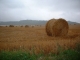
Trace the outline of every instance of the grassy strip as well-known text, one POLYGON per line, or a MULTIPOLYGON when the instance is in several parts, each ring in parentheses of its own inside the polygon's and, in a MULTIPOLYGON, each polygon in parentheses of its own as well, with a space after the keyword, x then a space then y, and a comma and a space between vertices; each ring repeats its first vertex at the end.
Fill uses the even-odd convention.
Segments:
POLYGON ((14 52, 10 51, 1 51, 0 54, 0 60, 37 60, 37 59, 40 55, 31 54, 26 52, 20 51, 12 51, 14 52))
POLYGON ((66 50, 60 53, 60 54, 55 56, 55 59, 58 60, 80 60, 80 52, 79 52, 75 50, 66 50))
POLYGON ((51 53, 46 55, 42 52, 38 54, 35 54, 33 50, 33 53, 31 55, 29 52, 21 51, 0 51, 0 60, 80 60, 80 44, 77 44, 76 48, 74 50, 68 49, 69 50, 59 51, 62 49, 58 49, 59 53, 57 54, 55 54, 51 53))
POLYGON ((40 54, 35 55, 37 54, 31 54, 27 52, 17 51, 12 51, 14 52, 8 51, 1 51, 0 54, 0 60, 54 60, 52 59, 57 60, 80 60, 80 52, 73 50, 66 50, 62 52, 61 51, 58 55, 56 54, 52 54, 48 55, 40 54))

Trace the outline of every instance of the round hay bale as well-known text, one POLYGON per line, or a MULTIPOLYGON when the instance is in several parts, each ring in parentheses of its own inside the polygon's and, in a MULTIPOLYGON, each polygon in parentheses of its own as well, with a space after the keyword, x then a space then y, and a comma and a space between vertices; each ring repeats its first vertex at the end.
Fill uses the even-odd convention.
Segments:
POLYGON ((14 27, 14 25, 9 25, 9 27, 14 27))
POLYGON ((53 25, 56 20, 57 19, 52 18, 54 19, 50 19, 46 24, 46 31, 47 35, 52 36, 52 32, 50 31, 52 31, 52 27, 53 25))
POLYGON ((46 27, 46 32, 48 36, 65 36, 68 32, 69 27, 67 21, 64 19, 60 18, 58 19, 51 19, 47 22, 46 27))
POLYGON ((25 25, 26 28, 30 27, 28 26, 30 25, 25 25))

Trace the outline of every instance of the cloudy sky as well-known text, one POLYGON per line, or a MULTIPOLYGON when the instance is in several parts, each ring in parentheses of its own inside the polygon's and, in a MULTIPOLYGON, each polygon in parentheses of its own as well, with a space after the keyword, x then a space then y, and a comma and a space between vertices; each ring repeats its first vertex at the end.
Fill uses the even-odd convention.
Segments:
POLYGON ((29 19, 38 20, 48 20, 52 18, 63 18, 67 20, 67 21, 71 20, 69 21, 80 22, 80 0, 0 0, 0 21, 16 21, 29 19))

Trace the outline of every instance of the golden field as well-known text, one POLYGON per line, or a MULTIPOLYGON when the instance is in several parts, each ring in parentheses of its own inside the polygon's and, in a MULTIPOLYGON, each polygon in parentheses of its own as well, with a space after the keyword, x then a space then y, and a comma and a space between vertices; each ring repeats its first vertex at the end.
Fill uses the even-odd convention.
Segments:
POLYGON ((29 27, 24 28, 26 27, 19 27, 21 26, 15 27, 0 27, 0 50, 8 50, 12 51, 17 50, 21 50, 30 51, 32 53, 33 50, 36 54, 37 53, 44 52, 45 54, 50 53, 57 53, 59 49, 60 46, 63 50, 66 49, 70 49, 68 48, 74 49, 76 44, 79 43, 80 43, 80 25, 70 25, 69 28, 68 35, 64 37, 53 37, 47 36, 47 35, 45 31, 45 26, 41 26, 29 27))

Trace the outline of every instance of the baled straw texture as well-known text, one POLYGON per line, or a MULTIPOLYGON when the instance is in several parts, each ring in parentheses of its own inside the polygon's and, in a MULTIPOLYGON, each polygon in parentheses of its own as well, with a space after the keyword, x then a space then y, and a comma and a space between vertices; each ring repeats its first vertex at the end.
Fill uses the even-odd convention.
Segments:
POLYGON ((60 18, 58 19, 52 19, 47 22, 46 27, 46 32, 48 36, 63 36, 67 35, 69 27, 67 21, 64 19, 60 18))

